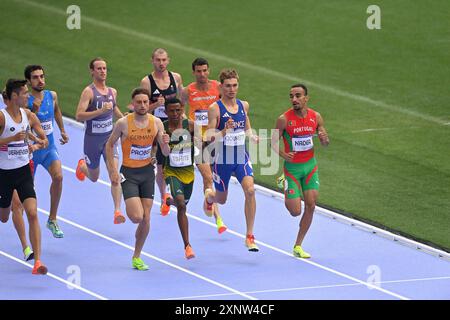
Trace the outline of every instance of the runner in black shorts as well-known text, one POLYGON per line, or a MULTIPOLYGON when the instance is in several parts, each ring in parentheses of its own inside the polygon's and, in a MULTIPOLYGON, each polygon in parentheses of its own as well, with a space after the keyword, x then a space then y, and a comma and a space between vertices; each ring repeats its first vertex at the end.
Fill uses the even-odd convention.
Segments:
POLYGON ((161 120, 148 113, 150 97, 149 92, 142 88, 136 88, 132 94, 132 101, 135 111, 118 120, 109 139, 106 144, 106 154, 108 170, 112 185, 121 184, 126 207, 126 212, 129 218, 133 223, 137 224, 135 250, 132 259, 132 267, 139 270, 149 270, 147 266, 140 257, 141 252, 149 232, 150 224, 150 211, 153 203, 154 191, 154 159, 152 155, 153 142, 157 140, 164 154, 169 154, 169 136, 165 134, 161 120), (121 137, 123 160, 119 175, 114 164, 114 145, 121 137))
POLYGON ((29 226, 30 239, 34 253, 35 264, 32 273, 35 274, 47 274, 47 267, 40 261, 41 247, 41 236, 39 223, 37 213, 37 206, 33 180, 30 168, 30 152, 48 147, 48 141, 37 117, 31 111, 23 109, 27 106, 29 94, 26 80, 20 80, 8 79, 6 86, 6 91, 7 105, 6 109, 0 110, 0 221, 6 223, 9 218, 13 193, 16 190, 27 215, 29 226), (35 144, 29 146, 28 141, 28 133, 32 129, 35 131, 38 137, 35 144))
MULTIPOLYGON (((169 71, 167 68, 170 62, 170 58, 166 50, 162 48, 156 48, 152 54, 152 59, 153 71, 142 79, 140 86, 148 90, 150 94, 150 112, 162 121, 167 120, 167 115, 165 112, 165 99, 176 98, 182 91, 183 87, 181 75, 178 73, 169 71)), ((156 154, 157 164, 156 182, 161 193, 162 205, 160 209, 161 214, 166 215, 170 208, 164 204, 169 194, 166 193, 166 185, 163 176, 162 166, 164 158, 159 148, 155 145, 157 150, 156 154)))

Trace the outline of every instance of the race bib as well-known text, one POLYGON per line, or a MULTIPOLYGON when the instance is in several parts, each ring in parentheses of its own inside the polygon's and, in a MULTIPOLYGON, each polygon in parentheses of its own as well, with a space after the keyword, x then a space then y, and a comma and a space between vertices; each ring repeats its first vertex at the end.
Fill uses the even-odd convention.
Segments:
POLYGON ((42 122, 41 123, 41 128, 42 128, 46 135, 50 135, 53 131, 53 124, 52 120, 47 120, 42 122))
POLYGON ((28 145, 27 144, 23 142, 24 143, 14 144, 8 144, 8 159, 17 159, 23 157, 28 157, 29 153, 28 145))
POLYGON ((245 131, 234 131, 236 132, 231 132, 226 134, 224 137, 224 144, 227 146, 240 146, 245 144, 245 131))
POLYGON ((208 110, 198 110, 196 111, 195 112, 195 124, 202 126, 204 126, 208 125, 208 110))
POLYGON ((158 117, 159 118, 167 118, 167 115, 165 111, 165 107, 164 106, 160 106, 154 109, 154 116, 158 117))
POLYGON ((172 152, 169 154, 170 162, 170 166, 175 167, 184 167, 192 165, 191 149, 186 149, 188 150, 182 150, 179 152, 172 152))
POLYGON ((112 131, 113 127, 113 121, 112 119, 108 119, 106 120, 98 120, 100 121, 93 120, 92 123, 92 133, 107 133, 112 131))
POLYGON ((132 145, 131 147, 130 154, 129 158, 133 160, 146 160, 150 158, 151 156, 152 145, 144 146, 136 145, 132 145))
POLYGON ((293 151, 297 152, 310 150, 311 149, 313 148, 313 137, 312 135, 310 136, 294 136, 292 139, 292 141, 293 151))

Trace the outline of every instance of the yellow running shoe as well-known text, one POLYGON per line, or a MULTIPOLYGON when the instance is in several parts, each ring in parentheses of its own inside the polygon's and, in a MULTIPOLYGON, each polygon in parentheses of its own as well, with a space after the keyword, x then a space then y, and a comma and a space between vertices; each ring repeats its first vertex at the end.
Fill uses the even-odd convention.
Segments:
POLYGON ((134 268, 141 271, 145 271, 149 269, 148 265, 145 264, 141 258, 133 258, 132 260, 132 264, 133 268, 134 268))
POLYGON ((247 235, 246 237, 245 244, 247 247, 249 251, 254 252, 258 252, 259 250, 258 246, 256 245, 254 235, 247 235))
POLYGON ((223 222, 222 218, 219 215, 216 220, 217 229, 219 234, 221 234, 227 230, 227 227, 223 222))
POLYGON ((302 258, 306 259, 311 258, 311 255, 303 250, 300 245, 296 245, 293 250, 293 254, 295 257, 302 258))

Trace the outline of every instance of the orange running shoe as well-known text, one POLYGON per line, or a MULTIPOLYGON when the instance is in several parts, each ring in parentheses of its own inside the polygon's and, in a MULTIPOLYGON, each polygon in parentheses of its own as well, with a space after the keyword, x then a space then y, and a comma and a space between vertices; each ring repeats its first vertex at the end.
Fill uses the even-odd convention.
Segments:
POLYGON ((119 211, 115 211, 114 216, 114 224, 120 224, 125 223, 126 219, 124 215, 119 211))
POLYGON ((247 235, 246 238, 245 243, 246 247, 247 245, 248 251, 254 252, 258 252, 259 250, 258 246, 256 245, 254 235, 247 235))
POLYGON ((36 260, 34 266, 33 271, 32 269, 32 274, 37 275, 43 275, 47 274, 48 270, 46 266, 42 264, 43 263, 39 260, 36 260))
POLYGON ((76 176, 78 180, 83 181, 85 180, 85 175, 81 170, 81 166, 85 164, 85 160, 84 159, 80 159, 78 162, 78 164, 76 170, 76 176))
POLYGON ((185 253, 186 259, 191 259, 195 257, 195 254, 191 246, 189 245, 187 245, 185 249, 185 253))
POLYGON ((172 198, 171 197, 169 193, 165 193, 163 197, 161 205, 160 210, 161 215, 164 216, 168 215, 168 214, 170 210, 170 205, 168 205, 166 201, 167 201, 168 198, 172 198))

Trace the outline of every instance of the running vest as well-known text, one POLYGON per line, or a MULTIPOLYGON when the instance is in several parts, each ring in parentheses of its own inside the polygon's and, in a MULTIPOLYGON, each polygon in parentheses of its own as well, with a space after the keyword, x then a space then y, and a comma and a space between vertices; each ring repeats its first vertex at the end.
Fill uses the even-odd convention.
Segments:
POLYGON ((222 101, 218 99, 217 103, 220 111, 220 118, 217 127, 218 130, 222 130, 225 128, 225 124, 231 117, 235 124, 234 129, 230 129, 223 138, 222 147, 217 149, 220 151, 216 155, 215 163, 222 164, 245 164, 245 156, 247 153, 245 142, 246 134, 245 135, 246 119, 246 114, 242 102, 238 99, 235 100, 239 108, 235 114, 228 111, 222 101))
MULTIPOLYGON (((39 110, 36 114, 41 124, 41 126, 46 135, 49 142, 49 147, 54 145, 54 138, 53 134, 54 122, 54 104, 53 97, 50 91, 44 89, 43 94, 44 96, 40 106, 39 110)), ((28 106, 31 111, 34 99, 35 101, 35 96, 29 95, 28 106)))
POLYGON ((297 163, 304 163, 314 157, 314 153, 313 136, 316 132, 318 125, 317 126, 316 112, 308 107, 306 117, 303 118, 296 115, 292 108, 284 113, 286 120, 286 127, 283 133, 283 137, 285 152, 289 152, 294 151, 295 153, 292 162, 297 163))
MULTIPOLYGON (((162 95, 165 99, 174 98, 177 96, 177 85, 174 77, 172 73, 168 72, 170 80, 170 84, 169 84, 168 88, 164 89, 159 88, 156 83, 151 73, 148 76, 150 82, 150 86, 151 94, 150 100, 152 103, 156 102, 159 96, 162 95)), ((152 113, 163 121, 167 120, 167 115, 165 112, 165 106, 161 105, 156 107, 152 113)))
POLYGON ((101 109, 104 103, 111 102, 113 103, 113 108, 109 111, 92 119, 85 122, 85 134, 90 135, 103 136, 111 134, 113 127, 113 109, 115 108, 116 104, 112 89, 108 87, 108 94, 104 95, 100 93, 97 89, 93 83, 89 86, 93 92, 93 98, 86 111, 89 112, 101 109))
POLYGON ((189 119, 196 122, 194 123, 203 127, 207 127, 208 123, 208 107, 213 103, 220 99, 219 83, 213 79, 210 83, 211 87, 206 91, 202 91, 197 89, 195 81, 187 86, 189 102, 189 119))
POLYGON ((174 176, 178 178, 182 183, 189 184, 194 180, 194 168, 193 164, 194 160, 194 147, 192 135, 189 130, 189 119, 183 119, 182 124, 182 129, 177 129, 173 132, 169 132, 169 121, 164 121, 164 128, 166 132, 170 137, 169 148, 170 146, 170 152, 169 156, 164 158, 163 168, 165 177, 174 176))
MULTIPOLYGON (((20 141, 13 141, 6 145, 0 145, 0 169, 7 170, 16 169, 24 166, 29 163, 30 156, 28 147, 28 143, 25 139, 20 141)), ((20 109, 22 120, 20 123, 16 123, 5 109, 0 110, 4 114, 5 120, 5 125, 2 133, 0 136, 0 138, 7 138, 15 135, 19 132, 24 130, 29 131, 30 129, 28 118, 25 111, 21 107, 20 109)))
POLYGON ((123 160, 123 166, 130 168, 137 168, 145 166, 151 163, 151 152, 153 143, 156 137, 157 130, 155 124, 155 119, 153 115, 148 114, 148 125, 144 128, 137 127, 135 123, 135 113, 131 113, 126 116, 128 128, 127 136, 124 138, 122 135, 121 141, 123 160))

